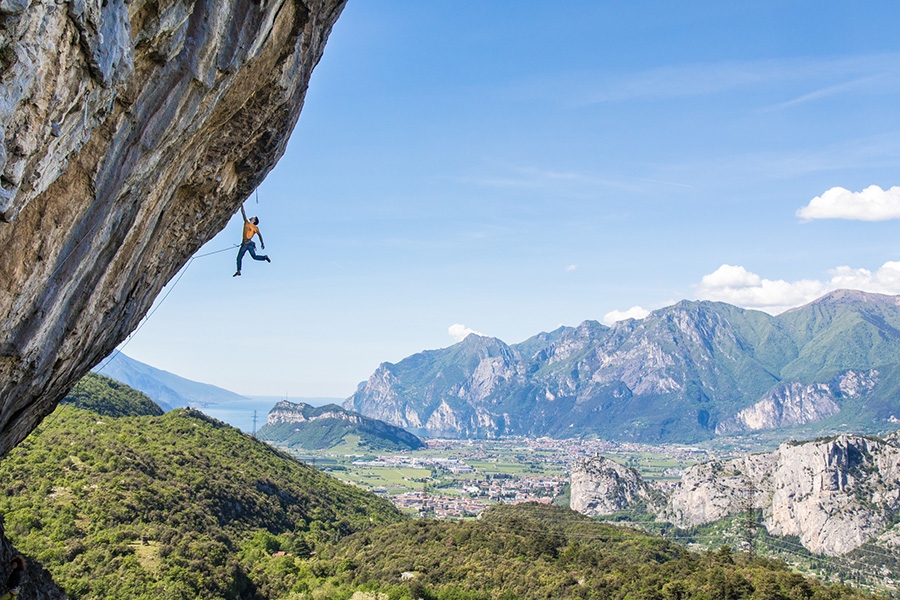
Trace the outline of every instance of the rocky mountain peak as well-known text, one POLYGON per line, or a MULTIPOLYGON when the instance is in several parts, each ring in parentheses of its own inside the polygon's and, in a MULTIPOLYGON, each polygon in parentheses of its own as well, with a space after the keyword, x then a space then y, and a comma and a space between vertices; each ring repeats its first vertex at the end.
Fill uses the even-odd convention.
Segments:
POLYGON ((451 347, 419 353, 390 366, 382 366, 343 406, 397 425, 429 429, 430 424, 441 423, 440 435, 595 435, 623 440, 694 442, 712 437, 780 429, 819 424, 825 430, 852 421, 858 431, 883 432, 900 414, 893 391, 900 383, 900 312, 896 298, 881 299, 857 292, 838 295, 850 303, 824 310, 812 305, 778 317, 718 302, 686 301, 658 310, 643 319, 619 322, 608 328, 594 321, 539 334, 512 346, 496 339, 473 336, 451 347), (849 402, 855 408, 848 414, 843 412, 849 402))

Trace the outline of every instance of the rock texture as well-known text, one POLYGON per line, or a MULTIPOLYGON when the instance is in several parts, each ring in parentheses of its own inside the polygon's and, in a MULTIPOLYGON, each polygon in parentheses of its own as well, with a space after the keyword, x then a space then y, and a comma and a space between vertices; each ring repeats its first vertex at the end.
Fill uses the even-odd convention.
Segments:
POLYGON ((712 461, 695 466, 686 470, 679 485, 670 496, 663 518, 682 528, 713 522, 740 512, 750 506, 756 508, 767 503, 770 494, 769 477, 777 465, 777 454, 757 454, 726 461, 712 461))
POLYGON ((346 0, 70 0, 64 1, 8 0, 0 4, 0 242, 5 250, 0 257, 0 456, 6 453, 49 413, 72 385, 134 329, 161 289, 203 243, 219 231, 281 156, 300 112, 309 78, 346 0))
POLYGON ((770 534, 777 536, 796 536, 809 552, 834 556, 845 554, 872 540, 887 548, 900 547, 900 526, 895 525, 900 512, 900 435, 899 431, 883 439, 849 435, 801 443, 786 443, 773 453, 751 455, 729 460, 714 460, 690 468, 665 502, 645 483, 637 472, 600 457, 577 462, 571 470, 571 509, 590 516, 601 516, 624 510, 636 510, 652 514, 681 528, 710 524, 753 508, 762 510, 764 524, 770 534))
POLYGON ((754 431, 814 423, 840 412, 840 402, 846 399, 858 398, 872 391, 878 382, 878 371, 874 369, 866 372, 848 371, 839 375, 829 384, 822 383, 805 385, 798 382, 779 384, 764 395, 762 399, 758 402, 717 425, 716 433, 721 435, 745 431, 754 431))
POLYGON ((681 527, 709 523, 744 510, 749 504, 763 510, 764 524, 772 535, 797 536, 807 549, 815 553, 831 555, 845 554, 866 542, 884 533, 900 510, 900 436, 896 433, 883 440, 850 435, 799 444, 782 444, 776 452, 726 461, 715 461, 690 468, 671 496, 663 518, 681 527))
POLYGON ((643 510, 653 513, 663 509, 665 502, 661 495, 648 484, 635 469, 620 464, 601 455, 577 461, 572 468, 570 478, 570 508, 588 516, 602 516, 634 508, 639 505, 643 510))

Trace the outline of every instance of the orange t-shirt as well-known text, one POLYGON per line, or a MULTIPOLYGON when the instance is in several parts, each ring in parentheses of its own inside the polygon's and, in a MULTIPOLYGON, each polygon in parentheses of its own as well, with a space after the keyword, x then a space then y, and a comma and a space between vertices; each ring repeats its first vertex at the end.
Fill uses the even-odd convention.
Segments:
POLYGON ((253 236, 259 233, 258 227, 249 221, 245 221, 243 228, 243 243, 251 240, 253 236))

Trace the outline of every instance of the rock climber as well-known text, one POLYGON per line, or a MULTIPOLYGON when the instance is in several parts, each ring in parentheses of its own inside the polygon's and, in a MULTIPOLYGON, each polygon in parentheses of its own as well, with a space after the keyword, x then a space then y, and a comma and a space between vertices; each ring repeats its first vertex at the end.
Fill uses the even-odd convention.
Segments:
POLYGON ((241 208, 241 213, 244 221, 242 242, 236 260, 237 266, 237 270, 233 277, 240 276, 241 274, 242 259, 245 253, 249 252, 251 257, 255 260, 260 261, 264 261, 272 263, 268 255, 257 255, 255 243, 252 239, 254 235, 258 236, 260 241, 261 249, 265 249, 263 238, 258 227, 259 219, 255 216, 248 219, 242 203, 241 208))
POLYGON ((7 586, 8 590, 0 599, 1 600, 10 600, 16 598, 19 593, 19 589, 22 583, 25 567, 25 559, 21 556, 15 556, 11 561, 12 570, 7 581, 7 586))

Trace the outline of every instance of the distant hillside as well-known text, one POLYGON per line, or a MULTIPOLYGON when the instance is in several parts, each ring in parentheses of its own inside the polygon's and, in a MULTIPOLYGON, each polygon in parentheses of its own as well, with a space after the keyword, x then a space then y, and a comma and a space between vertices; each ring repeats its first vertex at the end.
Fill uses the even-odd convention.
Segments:
POLYGON ((387 500, 342 483, 230 427, 192 410, 180 409, 158 416, 110 418, 70 406, 60 406, 0 464, 0 481, 6 482, 0 501, 7 537, 26 555, 39 558, 70 598, 126 598, 130 600, 239 598, 256 600, 271 597, 255 572, 261 560, 280 550, 302 557, 332 540, 374 525, 403 519, 387 500))
POLYGON ((113 417, 136 416, 159 416, 163 414, 163 410, 146 395, 126 385, 107 377, 91 372, 81 379, 69 393, 59 404, 64 405, 72 405, 78 408, 92 411, 101 415, 113 417))
POLYGON ((216 404, 232 402, 247 402, 248 398, 219 387, 190 380, 135 360, 118 351, 94 368, 99 373, 116 380, 144 393, 166 410, 181 407, 201 408, 209 404, 216 404))
POLYGON ((342 443, 348 435, 358 436, 360 445, 374 451, 412 450, 421 448, 426 445, 416 436, 398 427, 348 411, 334 404, 319 407, 283 401, 276 404, 268 414, 267 424, 257 431, 256 438, 290 448, 301 448, 309 450, 329 449, 342 443))
POLYGON ((852 430, 877 433, 893 428, 900 415, 900 297, 843 290, 776 317, 718 302, 683 302, 655 311, 642 320, 627 320, 608 327, 592 321, 538 335, 516 345, 473 334, 452 347, 419 353, 394 364, 384 362, 343 406, 367 416, 432 436, 487 437, 502 435, 598 436, 610 439, 690 443, 719 436, 802 427, 804 437, 852 430))

